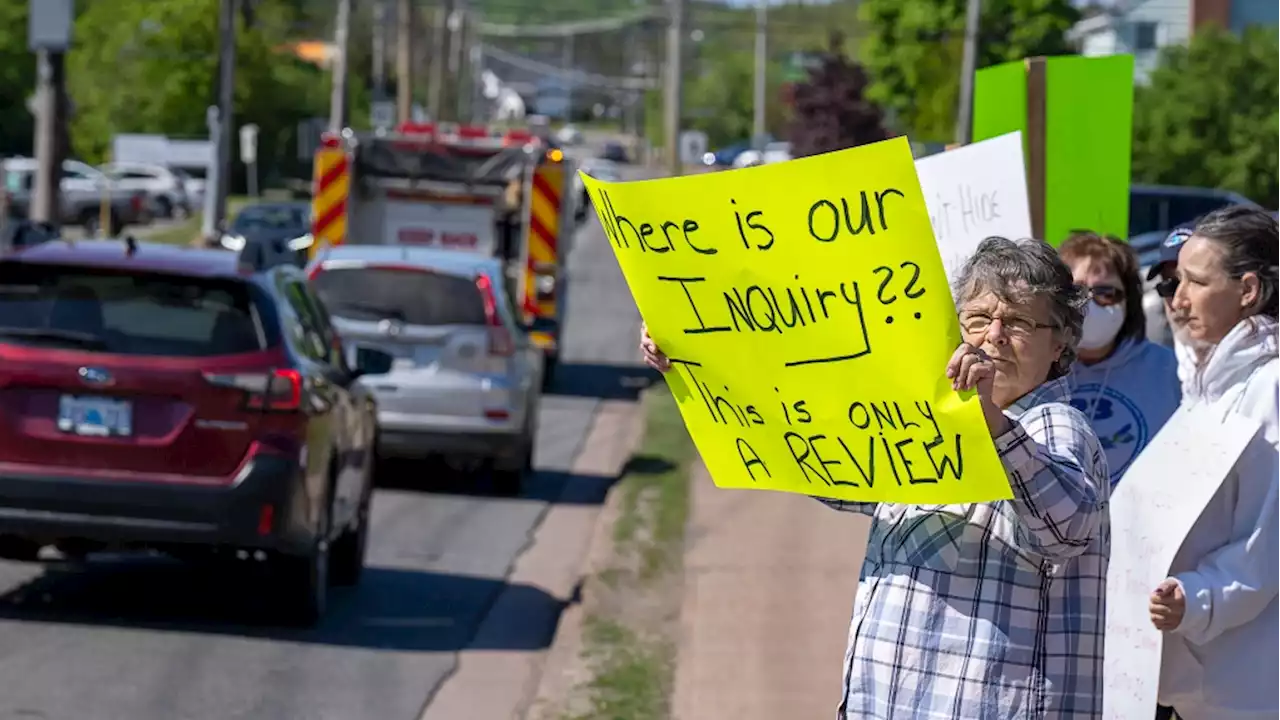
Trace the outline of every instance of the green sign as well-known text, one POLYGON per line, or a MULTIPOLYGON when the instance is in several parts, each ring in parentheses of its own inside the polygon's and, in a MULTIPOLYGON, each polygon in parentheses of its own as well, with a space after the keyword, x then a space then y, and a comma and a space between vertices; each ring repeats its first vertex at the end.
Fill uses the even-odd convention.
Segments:
MULTIPOLYGON (((1087 229, 1127 239, 1128 227, 1133 104, 1133 59, 1129 54, 1094 58, 1072 56, 1047 58, 1045 70, 1045 196, 1044 211, 1045 240, 1056 246, 1073 230, 1087 229)), ((974 142, 1020 129, 1028 140, 1026 70, 1022 60, 980 70, 976 77, 974 107, 974 142)))

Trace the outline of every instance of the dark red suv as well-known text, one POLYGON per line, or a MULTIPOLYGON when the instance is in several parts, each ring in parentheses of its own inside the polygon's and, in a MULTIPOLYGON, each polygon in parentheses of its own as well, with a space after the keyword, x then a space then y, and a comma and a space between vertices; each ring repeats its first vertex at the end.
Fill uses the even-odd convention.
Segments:
POLYGON ((102 549, 147 548, 182 556, 217 550, 276 562, 274 576, 284 581, 292 618, 309 625, 323 615, 329 584, 355 584, 362 569, 369 520, 376 419, 375 402, 356 379, 364 373, 387 373, 393 358, 368 348, 348 359, 324 309, 297 267, 263 267, 233 253, 124 242, 55 240, 0 257, 0 556, 34 561, 41 546, 52 545, 74 557, 102 549))

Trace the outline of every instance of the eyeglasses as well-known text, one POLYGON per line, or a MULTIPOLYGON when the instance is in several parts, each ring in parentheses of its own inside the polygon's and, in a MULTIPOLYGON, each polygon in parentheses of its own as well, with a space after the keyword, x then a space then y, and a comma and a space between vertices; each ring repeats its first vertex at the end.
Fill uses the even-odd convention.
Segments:
POLYGON ((961 326, 965 333, 980 334, 986 332, 995 320, 1001 320, 1004 329, 1013 335, 1028 336, 1041 329, 1052 329, 1053 325, 1040 323, 1032 319, 1013 315, 1006 315, 994 316, 984 313, 965 313, 960 316, 961 326))
POLYGON ((1179 283, 1178 277, 1166 277, 1157 282, 1154 287, 1155 291, 1159 297, 1166 299, 1172 299, 1176 293, 1179 283))
POLYGON ((1086 293, 1088 297, 1099 305, 1104 307, 1113 306, 1122 303, 1126 297, 1123 288, 1110 285, 1097 285, 1095 286, 1080 286, 1086 293))

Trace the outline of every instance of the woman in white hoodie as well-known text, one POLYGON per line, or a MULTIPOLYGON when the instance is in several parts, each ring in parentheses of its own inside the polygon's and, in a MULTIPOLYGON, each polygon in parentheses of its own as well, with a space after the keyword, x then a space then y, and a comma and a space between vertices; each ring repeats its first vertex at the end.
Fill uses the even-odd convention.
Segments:
POLYGON ((1183 317, 1185 339, 1195 353, 1195 369, 1184 378, 1183 397, 1209 423, 1221 422, 1232 412, 1256 421, 1262 428, 1234 466, 1182 544, 1168 578, 1150 595, 1151 622, 1165 633, 1159 700, 1184 720, 1258 720, 1280 717, 1276 688, 1280 648, 1280 622, 1277 617, 1278 565, 1280 442, 1280 361, 1277 357, 1277 258, 1279 242, 1276 220, 1262 210, 1234 207, 1212 212, 1197 224, 1194 234, 1180 249, 1173 309, 1183 317))

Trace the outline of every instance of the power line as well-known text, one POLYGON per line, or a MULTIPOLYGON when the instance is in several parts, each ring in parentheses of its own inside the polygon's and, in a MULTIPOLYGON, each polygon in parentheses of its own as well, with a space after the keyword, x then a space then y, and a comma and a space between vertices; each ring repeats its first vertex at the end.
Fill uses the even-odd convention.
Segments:
POLYGON ((540 74, 552 75, 573 81, 578 84, 589 85, 605 89, 627 89, 632 90, 653 88, 657 86, 653 80, 646 78, 611 77, 573 70, 568 70, 549 64, 534 60, 487 45, 482 48, 483 53, 495 60, 540 74))
POLYGON ((614 32, 639 23, 659 17, 664 14, 655 9, 646 9, 625 15, 609 18, 535 26, 508 24, 480 23, 478 31, 482 36, 495 37, 546 38, 560 38, 581 34, 614 32))

